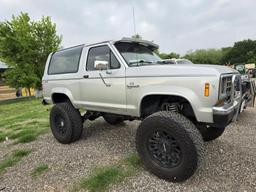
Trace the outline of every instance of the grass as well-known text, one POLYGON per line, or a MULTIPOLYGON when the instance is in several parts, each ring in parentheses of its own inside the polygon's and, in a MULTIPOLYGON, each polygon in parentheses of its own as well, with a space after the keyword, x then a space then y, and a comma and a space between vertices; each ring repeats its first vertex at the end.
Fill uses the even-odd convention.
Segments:
POLYGON ((21 161, 22 158, 26 156, 30 153, 31 153, 31 150, 26 150, 22 149, 24 150, 19 149, 21 150, 16 150, 10 155, 4 159, 5 160, 0 161, 0 175, 4 172, 6 168, 14 166, 14 165, 20 161, 21 161))
POLYGON ((1 132, 0 133, 0 142, 4 141, 6 137, 5 133, 1 132))
POLYGON ((37 137, 38 136, 32 133, 31 134, 23 135, 19 137, 15 143, 26 143, 36 140, 37 137))
POLYGON ((123 164, 124 164, 131 167, 137 169, 135 168, 139 168, 142 164, 137 154, 131 154, 129 155, 125 158, 122 160, 123 164))
POLYGON ((13 140, 15 144, 18 143, 25 143, 33 141, 40 135, 45 133, 49 131, 48 113, 47 109, 51 106, 43 106, 40 99, 29 99, 31 100, 19 101, 13 103, 5 104, 1 104, 0 111, 0 142, 4 141, 6 137, 13 140))
POLYGON ((48 170, 49 168, 47 164, 39 164, 38 166, 34 168, 31 174, 31 176, 35 178, 35 177, 39 176, 48 170))
POLYGON ((80 183, 80 187, 83 188, 87 189, 92 192, 103 191, 111 184, 116 183, 124 178, 125 174, 123 171, 123 170, 116 166, 110 166, 106 167, 98 168, 98 169, 94 171, 93 175, 92 175, 88 178, 86 178, 82 179, 80 183))
POLYGON ((141 165, 141 163, 137 154, 131 154, 114 165, 95 168, 89 176, 87 177, 82 178, 79 183, 74 185, 72 191, 78 191, 82 189, 85 189, 91 192, 100 192, 105 191, 112 185, 122 181, 126 178, 130 176, 134 175, 141 165))

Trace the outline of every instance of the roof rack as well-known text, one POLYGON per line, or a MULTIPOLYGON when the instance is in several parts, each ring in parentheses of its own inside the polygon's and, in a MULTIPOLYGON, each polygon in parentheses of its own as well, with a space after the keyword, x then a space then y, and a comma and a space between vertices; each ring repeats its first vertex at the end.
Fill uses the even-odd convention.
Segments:
POLYGON ((150 41, 140 39, 136 38, 131 38, 125 37, 120 40, 115 41, 115 43, 124 42, 132 43, 136 43, 146 46, 150 47, 155 50, 156 49, 160 48, 159 47, 158 45, 150 41))
POLYGON ((83 44, 75 46, 64 48, 57 51, 56 52, 62 51, 67 49, 74 48, 80 46, 84 46, 86 47, 100 44, 105 43, 114 43, 112 44, 119 43, 137 43, 148 47, 152 49, 153 50, 155 50, 159 48, 159 46, 151 41, 144 40, 136 38, 132 38, 124 37, 122 39, 118 40, 113 40, 103 41, 95 43, 89 44, 83 44))

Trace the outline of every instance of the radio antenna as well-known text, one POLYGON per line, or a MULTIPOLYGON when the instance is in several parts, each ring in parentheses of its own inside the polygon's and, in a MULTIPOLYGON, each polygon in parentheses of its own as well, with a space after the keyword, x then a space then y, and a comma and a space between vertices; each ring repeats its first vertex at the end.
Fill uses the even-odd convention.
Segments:
POLYGON ((132 6, 133 14, 133 23, 134 31, 134 35, 136 35, 136 28, 135 17, 135 13, 134 6, 132 6))

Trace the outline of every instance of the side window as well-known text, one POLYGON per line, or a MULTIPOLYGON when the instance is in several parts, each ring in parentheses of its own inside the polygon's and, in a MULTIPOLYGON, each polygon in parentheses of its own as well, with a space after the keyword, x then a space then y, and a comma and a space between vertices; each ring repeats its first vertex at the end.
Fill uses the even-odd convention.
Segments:
POLYGON ((87 61, 86 68, 88 71, 101 70, 107 69, 107 68, 109 64, 109 53, 110 51, 108 46, 102 46, 98 47, 94 47, 89 50, 88 55, 87 61))
POLYGON ((78 71, 79 65, 80 57, 83 47, 84 46, 78 46, 80 47, 76 47, 63 50, 56 52, 52 55, 48 70, 48 74, 58 74, 71 73, 75 73, 78 71))
POLYGON ((116 57, 115 56, 112 52, 111 50, 110 57, 110 62, 111 60, 110 64, 111 62, 110 67, 110 69, 119 69, 120 68, 120 64, 116 57))
POLYGON ((108 46, 101 46, 97 47, 94 47, 89 49, 87 61, 86 68, 87 71, 102 70, 107 70, 108 68, 112 69, 116 69, 120 68, 120 64, 114 55, 111 51, 108 46))

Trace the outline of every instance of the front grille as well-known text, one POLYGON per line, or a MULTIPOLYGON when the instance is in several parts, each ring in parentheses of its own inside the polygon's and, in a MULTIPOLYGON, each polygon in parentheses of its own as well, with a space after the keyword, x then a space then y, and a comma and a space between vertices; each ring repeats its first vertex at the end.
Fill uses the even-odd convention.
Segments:
POLYGON ((240 75, 236 75, 234 79, 234 97, 235 99, 241 96, 240 93, 241 95, 241 88, 242 90, 241 83, 242 85, 242 80, 240 75))
POLYGON ((231 101, 232 89, 232 75, 227 75, 229 76, 224 75, 226 76, 222 76, 221 79, 221 85, 220 83, 221 88, 220 95, 220 99, 225 99, 226 102, 230 102, 231 101))
POLYGON ((220 94, 219 99, 226 101, 225 102, 225 103, 229 103, 232 102, 233 99, 238 97, 240 93, 241 89, 241 79, 240 75, 228 74, 230 75, 225 75, 221 76, 220 85, 220 94))

